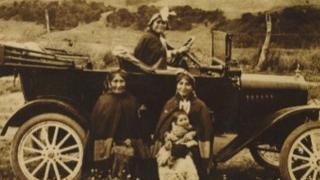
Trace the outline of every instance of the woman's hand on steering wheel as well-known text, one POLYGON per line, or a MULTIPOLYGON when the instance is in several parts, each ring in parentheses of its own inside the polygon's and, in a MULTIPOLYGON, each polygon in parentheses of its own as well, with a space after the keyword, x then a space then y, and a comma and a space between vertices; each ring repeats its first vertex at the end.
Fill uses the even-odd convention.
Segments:
POLYGON ((183 46, 178 49, 178 53, 181 54, 188 52, 190 50, 191 46, 183 46))
POLYGON ((191 47, 193 44, 195 38, 194 37, 190 37, 183 46, 178 49, 179 54, 181 54, 189 52, 189 51, 191 48, 191 47))

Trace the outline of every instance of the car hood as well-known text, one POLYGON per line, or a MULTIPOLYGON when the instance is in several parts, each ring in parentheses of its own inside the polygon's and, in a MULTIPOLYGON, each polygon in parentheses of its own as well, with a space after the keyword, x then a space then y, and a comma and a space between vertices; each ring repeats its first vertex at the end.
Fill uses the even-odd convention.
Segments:
POLYGON ((303 76, 289 76, 271 75, 251 74, 242 74, 241 77, 241 83, 242 89, 285 89, 289 90, 290 89, 303 90, 307 90, 308 86, 308 83, 304 80, 303 76))

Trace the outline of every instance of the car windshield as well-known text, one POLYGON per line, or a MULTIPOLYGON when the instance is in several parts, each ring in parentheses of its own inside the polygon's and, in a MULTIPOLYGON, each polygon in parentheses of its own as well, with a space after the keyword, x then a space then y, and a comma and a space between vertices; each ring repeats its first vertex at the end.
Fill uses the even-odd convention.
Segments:
POLYGON ((220 60, 224 62, 225 62, 226 56, 227 56, 226 51, 227 45, 226 47, 227 40, 226 42, 227 36, 228 34, 226 32, 218 31, 213 31, 212 34, 212 55, 215 59, 220 60))

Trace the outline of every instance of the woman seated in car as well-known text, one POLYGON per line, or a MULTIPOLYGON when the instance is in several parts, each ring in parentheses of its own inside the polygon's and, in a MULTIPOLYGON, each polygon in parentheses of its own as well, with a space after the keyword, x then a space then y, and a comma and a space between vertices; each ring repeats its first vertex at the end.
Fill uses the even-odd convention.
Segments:
MULTIPOLYGON (((150 20, 149 19, 147 30, 144 34, 140 39, 134 50, 134 56, 131 55, 127 50, 122 47, 115 49, 113 53, 118 57, 125 60, 123 64, 125 68, 123 69, 137 70, 137 67, 142 70, 147 72, 151 72, 157 69, 167 69, 167 65, 176 67, 180 67, 184 68, 187 65, 181 61, 177 61, 177 56, 186 52, 190 49, 193 39, 190 38, 188 42, 181 47, 177 49, 175 49, 168 45, 164 33, 167 28, 168 30, 168 19, 170 15, 175 15, 175 12, 170 12, 168 8, 164 8, 158 13, 154 14, 150 20), (130 64, 127 63, 129 60, 130 64)), ((182 70, 179 68, 175 68, 172 70, 182 70)))
POLYGON ((188 51, 191 45, 191 44, 182 47, 178 49, 174 49, 167 44, 164 33, 168 28, 168 20, 169 16, 174 14, 173 12, 169 12, 169 8, 163 8, 160 12, 153 15, 149 21, 148 26, 146 33, 142 36, 137 45, 134 51, 134 56, 145 64, 158 69, 166 69, 167 65, 171 63, 171 61, 175 55, 183 53, 188 51))

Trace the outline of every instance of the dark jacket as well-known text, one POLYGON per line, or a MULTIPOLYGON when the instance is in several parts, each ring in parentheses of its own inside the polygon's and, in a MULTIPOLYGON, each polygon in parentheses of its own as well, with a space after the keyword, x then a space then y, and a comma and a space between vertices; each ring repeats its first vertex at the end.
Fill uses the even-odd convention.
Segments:
POLYGON ((134 51, 134 55, 136 58, 140 60, 147 65, 151 66, 155 65, 160 59, 161 62, 158 68, 161 69, 165 69, 166 67, 166 49, 163 45, 160 40, 160 35, 155 33, 151 31, 147 31, 141 38, 138 43, 134 51))

